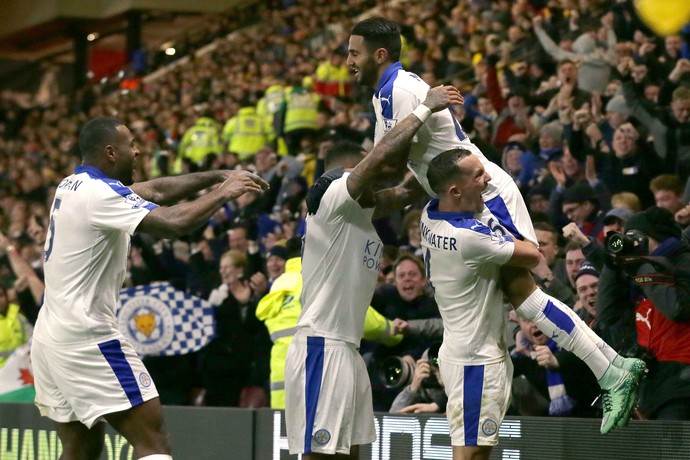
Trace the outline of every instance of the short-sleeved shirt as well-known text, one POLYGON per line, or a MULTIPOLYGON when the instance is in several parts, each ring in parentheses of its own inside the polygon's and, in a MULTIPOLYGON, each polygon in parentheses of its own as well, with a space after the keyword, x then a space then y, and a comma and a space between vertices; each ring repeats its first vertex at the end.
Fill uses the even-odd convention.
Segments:
POLYGON ((383 245, 371 221, 375 208, 362 208, 347 190, 346 182, 349 172, 332 182, 324 194, 316 213, 307 216, 302 268, 303 286, 301 301, 303 307, 298 322, 298 327, 310 327, 315 335, 348 342, 359 346, 363 331, 365 316, 375 288, 383 245))
POLYGON ((68 344, 105 340, 117 334, 116 308, 119 301, 119 291, 125 279, 127 259, 131 236, 143 218, 158 205, 146 201, 120 182, 107 176, 94 166, 78 166, 73 175, 66 178, 58 185, 51 210, 50 225, 44 249, 45 290, 44 303, 39 313, 33 338, 45 343, 68 344))
POLYGON ((439 355, 442 359, 455 364, 468 365, 491 364, 505 359, 506 351, 504 335, 507 312, 504 307, 503 294, 500 282, 500 269, 512 256, 515 247, 512 238, 490 230, 485 224, 473 218, 471 213, 439 212, 437 200, 432 200, 424 209, 421 222, 421 231, 427 277, 433 288, 435 297, 444 323, 444 340, 439 355))
MULTIPOLYGON (((436 196, 430 187, 426 176, 429 162, 440 153, 455 148, 463 148, 470 151, 478 157, 493 179, 483 196, 485 201, 492 199, 502 190, 506 179, 512 182, 512 178, 505 173, 501 176, 496 169, 502 169, 488 160, 483 154, 471 141, 448 108, 433 114, 418 131, 412 142, 408 162, 408 166, 429 195, 436 196)), ((375 145, 400 121, 405 118, 426 99, 430 86, 415 74, 404 70, 400 62, 396 62, 388 67, 381 78, 372 99, 376 116, 375 145)))
MULTIPOLYGON (((456 148, 461 148, 469 151, 476 156, 492 179, 482 195, 486 207, 480 219, 492 229, 497 229, 496 220, 508 232, 519 239, 527 239, 537 245, 537 240, 529 213, 519 190, 512 177, 498 165, 490 161, 468 137, 449 109, 434 113, 419 130, 412 142, 407 166, 414 174, 427 193, 433 197, 437 196, 430 188, 427 177, 428 165, 440 153, 456 148)), ((430 86, 415 74, 403 70, 401 64, 397 62, 388 67, 381 78, 372 100, 376 115, 375 144, 400 121, 407 117, 417 107, 425 101, 430 86)))

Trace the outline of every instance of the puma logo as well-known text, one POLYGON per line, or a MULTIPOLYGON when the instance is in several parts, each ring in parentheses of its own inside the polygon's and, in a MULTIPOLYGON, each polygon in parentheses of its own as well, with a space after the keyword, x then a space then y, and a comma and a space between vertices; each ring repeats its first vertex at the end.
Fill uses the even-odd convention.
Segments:
POLYGON ((636 312, 636 321, 639 321, 645 323, 649 329, 650 331, 651 329, 651 324, 649 320, 649 316, 652 310, 648 309, 646 314, 644 317, 640 312, 636 312))
POLYGON ((379 101, 385 101, 389 104, 390 104, 390 100, 391 96, 385 97, 381 96, 379 99, 381 100, 379 101))

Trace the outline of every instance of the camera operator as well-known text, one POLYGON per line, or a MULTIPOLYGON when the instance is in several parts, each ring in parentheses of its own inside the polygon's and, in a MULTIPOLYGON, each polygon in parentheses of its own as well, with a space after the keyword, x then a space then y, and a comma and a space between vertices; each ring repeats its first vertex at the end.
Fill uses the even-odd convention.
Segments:
POLYGON ((597 306, 598 310, 598 323, 619 335, 618 345, 623 348, 637 346, 636 354, 646 360, 651 373, 641 386, 639 406, 641 412, 647 419, 690 420, 690 320, 690 246, 681 239, 681 229, 674 221, 673 215, 665 209, 654 206, 631 217, 627 222, 625 235, 611 233, 604 244, 610 256, 600 278, 597 306))
POLYGON ((390 412, 409 413, 439 413, 445 411, 447 398, 443 389, 438 363, 438 353, 441 343, 437 342, 424 352, 422 356, 416 363, 410 383, 397 395, 390 408, 390 412))

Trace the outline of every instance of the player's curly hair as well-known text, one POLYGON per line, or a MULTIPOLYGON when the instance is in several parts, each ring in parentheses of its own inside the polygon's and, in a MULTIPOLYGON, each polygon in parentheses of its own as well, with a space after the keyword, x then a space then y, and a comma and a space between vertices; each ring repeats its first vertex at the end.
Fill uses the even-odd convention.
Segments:
POLYGON ((430 162, 427 174, 427 179, 432 190, 437 194, 441 194, 450 182, 460 171, 457 165, 457 161, 471 155, 470 151, 460 148, 455 148, 441 153, 430 162))

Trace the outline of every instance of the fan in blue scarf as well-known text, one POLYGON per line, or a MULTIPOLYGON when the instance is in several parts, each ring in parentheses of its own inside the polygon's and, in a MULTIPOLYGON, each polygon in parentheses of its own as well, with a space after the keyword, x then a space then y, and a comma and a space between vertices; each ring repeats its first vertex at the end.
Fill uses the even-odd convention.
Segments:
MULTIPOLYGON (((562 375, 558 370, 545 368, 549 397, 550 397, 549 412, 549 416, 567 416, 572 412, 576 405, 576 401, 566 393, 566 389, 562 375)), ((536 354, 534 346, 526 337, 520 336, 522 347, 525 351, 529 351, 529 355, 536 360, 536 354)), ((553 354, 560 352, 560 348, 553 339, 548 339, 546 344, 553 354)), ((512 352, 517 352, 517 349, 512 352)))

